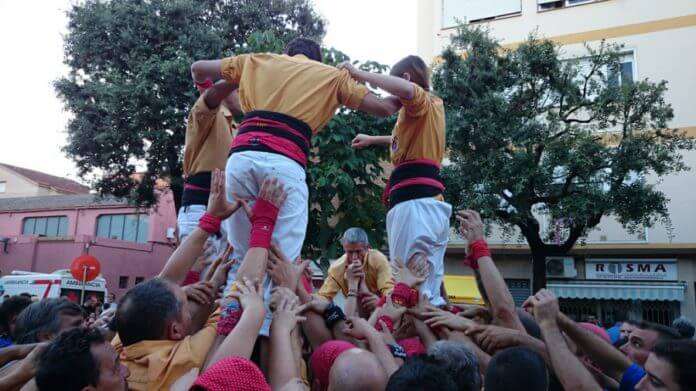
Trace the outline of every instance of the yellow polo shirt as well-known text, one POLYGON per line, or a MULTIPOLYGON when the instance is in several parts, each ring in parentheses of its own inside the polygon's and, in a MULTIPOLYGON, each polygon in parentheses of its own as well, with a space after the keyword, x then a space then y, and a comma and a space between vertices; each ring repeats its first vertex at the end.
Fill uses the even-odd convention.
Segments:
POLYGON ((315 134, 331 119, 341 105, 357 110, 368 91, 367 88, 353 80, 347 71, 338 69, 309 59, 302 55, 289 56, 266 53, 262 54, 246 54, 224 59, 221 68, 222 75, 225 80, 239 86, 239 96, 241 107, 245 113, 256 110, 265 110, 285 114, 305 122, 315 134))
POLYGON ((407 160, 426 159, 441 163, 444 157, 445 149, 445 115, 443 102, 440 98, 429 93, 419 86, 415 85, 415 95, 411 100, 401 99, 402 105, 392 134, 391 157, 392 162, 395 166, 407 160))
MULTIPOLYGON (((370 249, 368 252, 364 261, 365 282, 369 291, 375 294, 381 295, 385 295, 391 292, 394 284, 390 265, 386 256, 379 251, 370 249)), ((347 257, 345 254, 328 269, 327 277, 317 294, 329 300, 333 300, 340 289, 345 296, 348 292, 348 285, 344 278, 347 257)))
POLYGON ((232 132, 235 126, 232 114, 222 103, 216 109, 209 109, 205 101, 202 93, 191 110, 188 117, 186 132, 183 165, 184 175, 190 175, 202 172, 211 172, 216 168, 224 170, 233 136, 232 132))
POLYGON ((216 338, 216 329, 220 311, 212 313, 205 326, 196 333, 178 341, 166 340, 157 340, 143 341, 124 347, 117 335, 113 340, 112 344, 120 355, 121 362, 129 369, 131 375, 127 378, 129 390, 143 391, 148 390, 168 390, 175 385, 177 389, 188 389, 198 376, 208 354, 216 338))

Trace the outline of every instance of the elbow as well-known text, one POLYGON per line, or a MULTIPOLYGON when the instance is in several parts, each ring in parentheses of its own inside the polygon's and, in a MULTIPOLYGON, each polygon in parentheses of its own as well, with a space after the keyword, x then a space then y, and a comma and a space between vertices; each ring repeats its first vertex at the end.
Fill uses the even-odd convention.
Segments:
POLYGON ((198 80, 203 69, 203 60, 199 60, 194 62, 191 66, 191 74, 194 80, 198 80))
POLYGON ((501 322, 505 324, 513 324, 517 316, 516 311, 512 308, 503 307, 495 309, 493 314, 494 318, 501 322))

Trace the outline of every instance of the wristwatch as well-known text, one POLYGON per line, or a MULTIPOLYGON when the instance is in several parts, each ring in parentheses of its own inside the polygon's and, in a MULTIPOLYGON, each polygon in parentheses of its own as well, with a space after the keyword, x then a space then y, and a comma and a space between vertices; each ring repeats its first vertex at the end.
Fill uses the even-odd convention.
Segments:
POLYGON ((393 357, 405 360, 407 357, 407 355, 403 347, 398 344, 387 344, 390 350, 393 357))

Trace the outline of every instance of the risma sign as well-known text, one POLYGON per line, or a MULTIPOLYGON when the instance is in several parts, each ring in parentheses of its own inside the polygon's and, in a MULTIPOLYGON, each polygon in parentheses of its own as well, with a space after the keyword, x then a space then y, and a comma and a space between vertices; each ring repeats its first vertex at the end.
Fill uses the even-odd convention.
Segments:
POLYGON ((677 263, 675 259, 587 259, 585 263, 585 273, 586 279, 611 280, 635 280, 658 281, 676 281, 678 276, 677 269, 677 263))

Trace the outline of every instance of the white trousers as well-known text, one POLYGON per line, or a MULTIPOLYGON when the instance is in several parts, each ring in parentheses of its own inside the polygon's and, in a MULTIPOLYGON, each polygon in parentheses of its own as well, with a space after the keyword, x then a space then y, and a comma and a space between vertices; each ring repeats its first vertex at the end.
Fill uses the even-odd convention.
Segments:
MULTIPOLYGON (((284 156, 276 154, 256 151, 244 151, 232 154, 228 160, 225 172, 227 197, 230 202, 240 199, 249 200, 251 206, 257 197, 264 179, 268 177, 275 177, 283 185, 288 197, 279 212, 271 241, 277 245, 289 259, 293 260, 300 256, 306 232, 308 220, 308 190, 305 170, 299 164, 284 156)), ((233 248, 233 259, 238 260, 230 271, 225 292, 229 289, 235 280, 238 269, 248 249, 251 225, 249 218, 243 211, 239 211, 224 222, 229 241, 233 248)), ((268 336, 271 319, 271 312, 267 310, 265 320, 261 330, 262 335, 268 336)), ((267 305, 272 287, 270 279, 266 278, 264 282, 264 298, 267 305)))
POLYGON ((399 203, 390 210, 387 215, 387 231, 391 261, 399 257, 405 264, 415 253, 421 253, 425 255, 432 266, 432 272, 421 287, 420 291, 427 296, 431 304, 438 306, 446 303, 440 290, 444 275, 444 257, 449 237, 449 224, 452 208, 450 204, 431 198, 420 198, 399 203))
MULTIPOLYGON (((193 230, 198 226, 199 218, 206 212, 207 208, 205 205, 190 205, 180 207, 177 218, 177 222, 179 234, 179 243, 182 243, 186 237, 190 235, 193 230)), ((215 257, 221 254, 226 247, 226 235, 223 228, 221 228, 222 236, 219 238, 214 235, 211 235, 208 240, 213 245, 213 252, 211 257, 215 257)))

